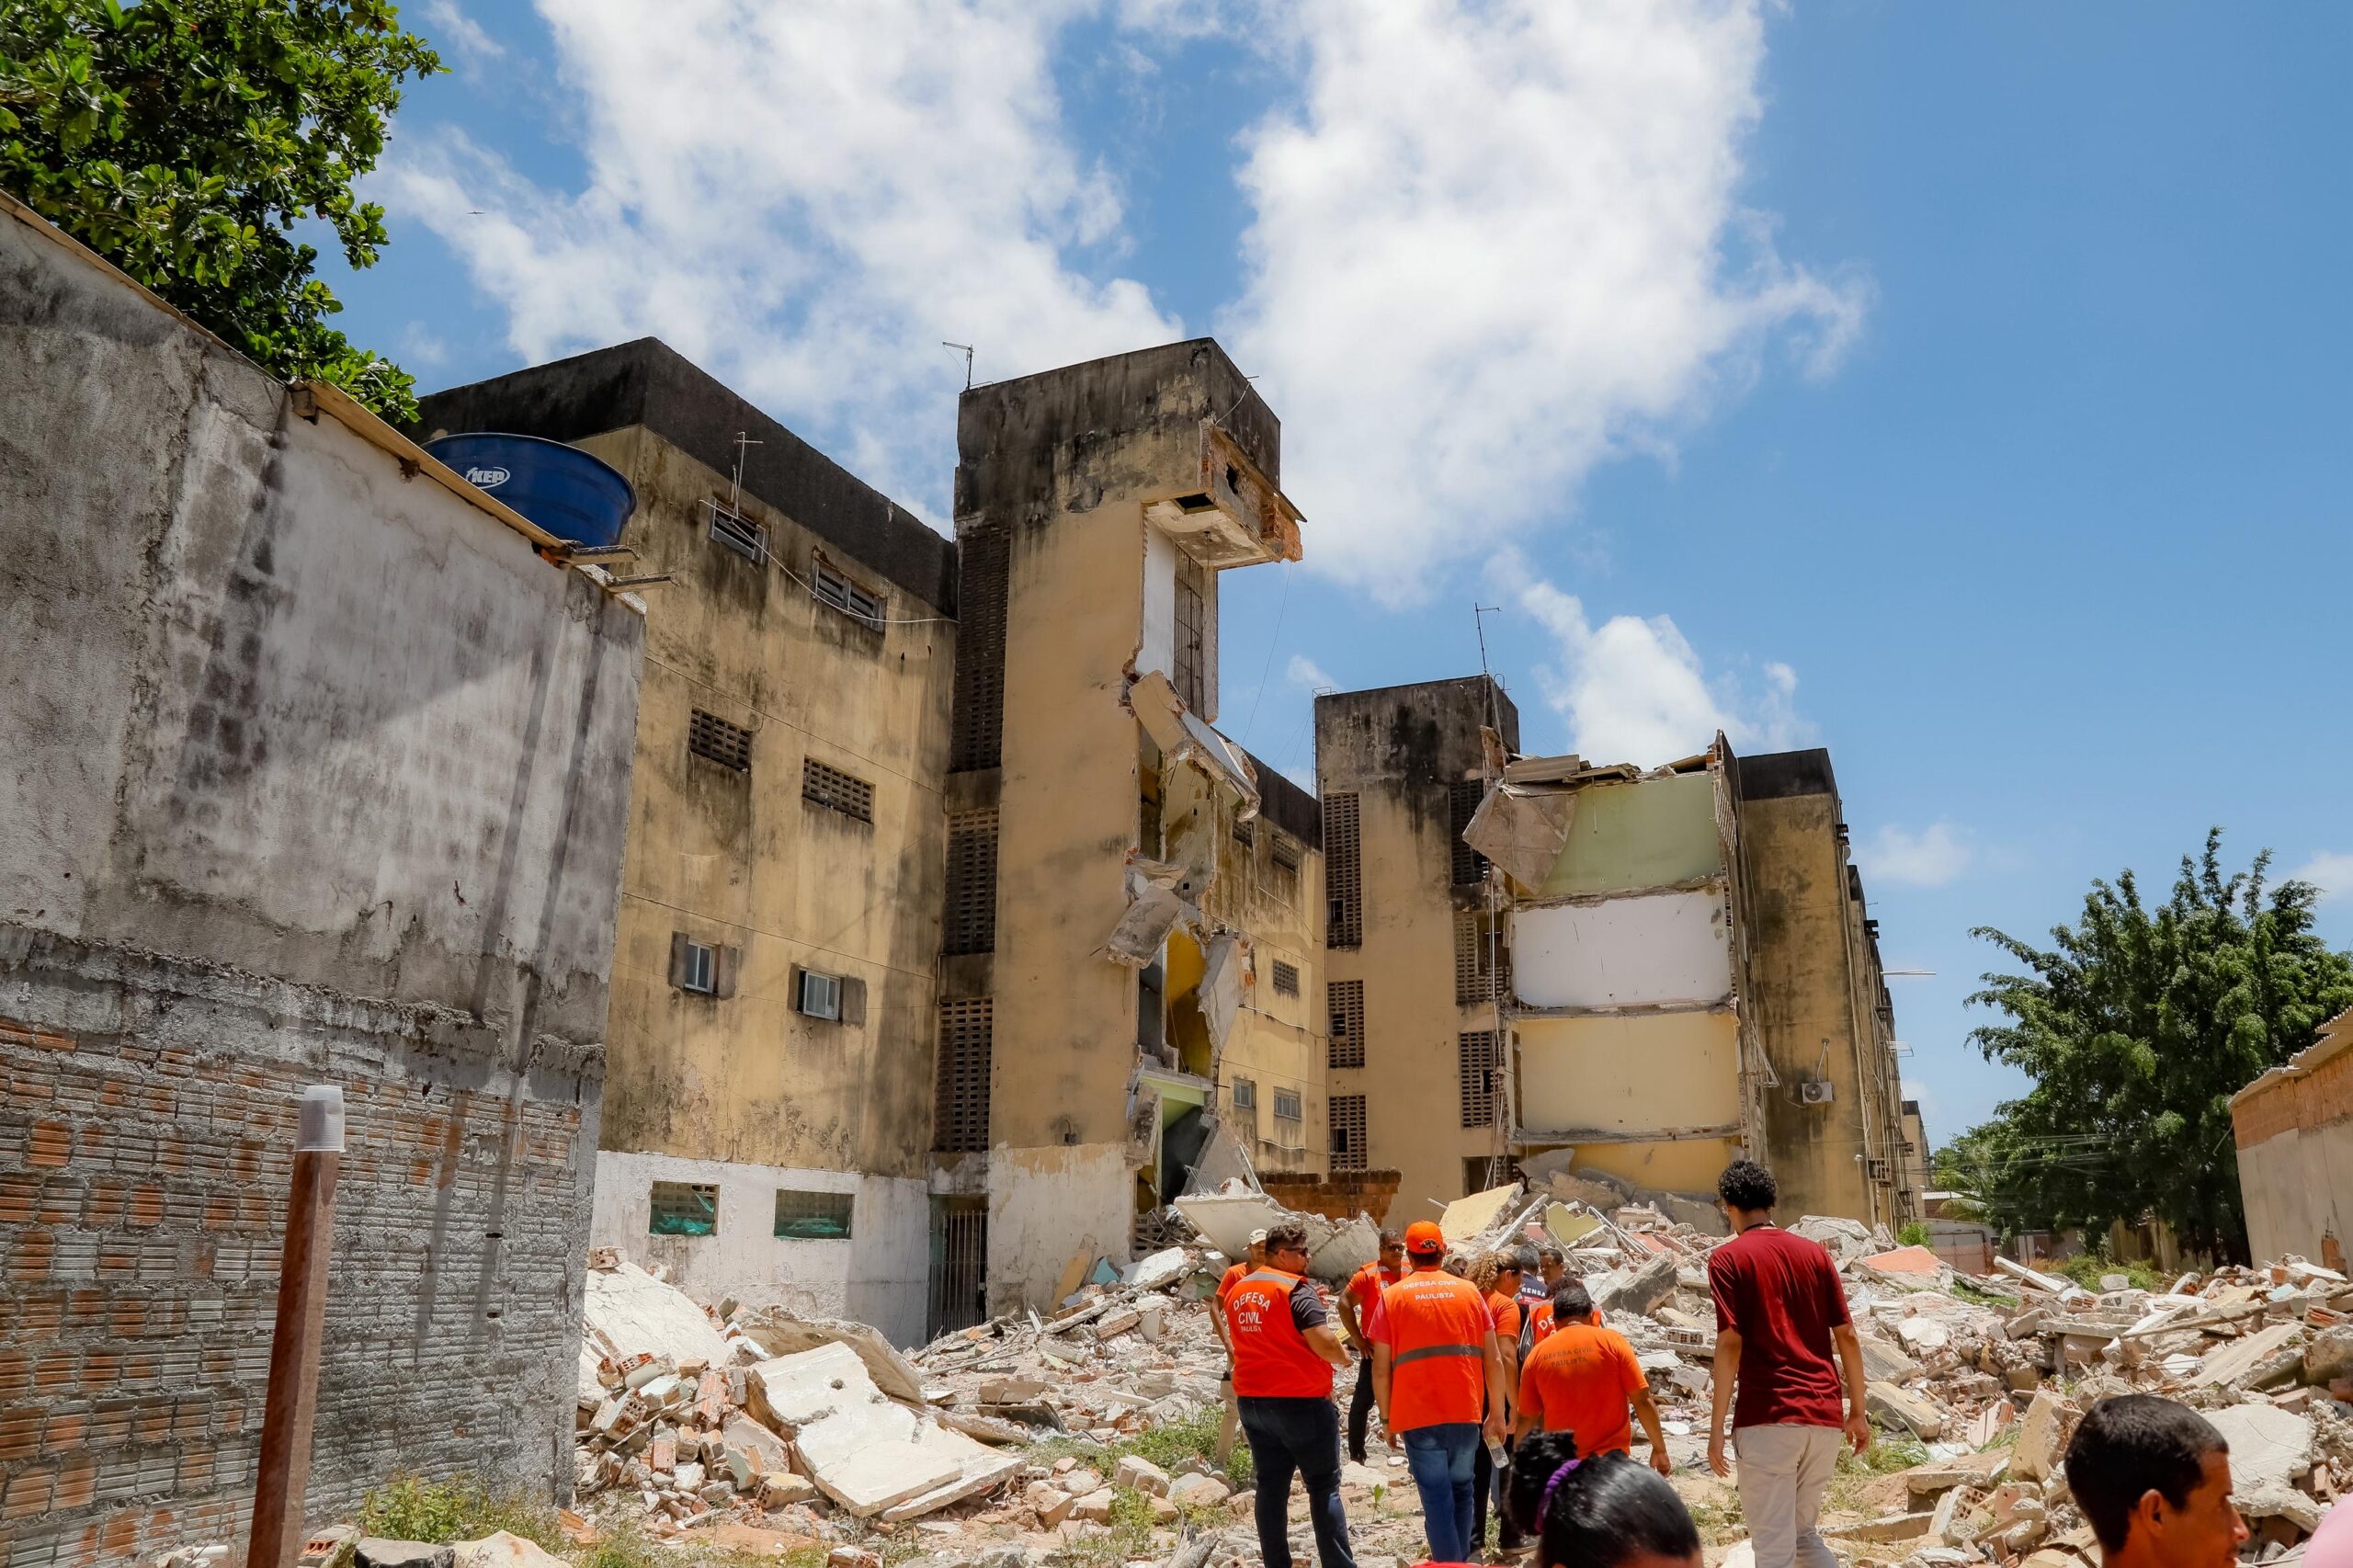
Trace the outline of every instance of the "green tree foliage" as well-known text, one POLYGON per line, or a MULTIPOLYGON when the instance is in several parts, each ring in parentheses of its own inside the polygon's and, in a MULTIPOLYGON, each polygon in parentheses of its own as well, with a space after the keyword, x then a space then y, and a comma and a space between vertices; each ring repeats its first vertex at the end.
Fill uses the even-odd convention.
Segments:
POLYGON ((2323 1022, 2353 1004, 2353 959, 2329 950, 2311 928, 2317 889, 2292 880, 2266 890, 2267 851, 2246 871, 2222 875, 2220 829, 2210 832, 2201 857, 2186 858, 2168 900, 2148 908, 2131 872, 2093 884, 2077 924, 2052 929, 2053 948, 2042 950, 1991 928, 1975 931, 2025 967, 2024 974, 1988 973, 1972 1002, 1998 1009, 2009 1021, 1976 1028, 1971 1038, 1987 1058, 2019 1067, 2034 1081, 2029 1092, 1938 1153, 1938 1179, 1978 1197, 1992 1222, 2006 1229, 2104 1228, 2154 1211, 2188 1245, 2244 1258, 2246 1242, 2228 1100, 2234 1092, 2313 1042, 2323 1022))
POLYGON ((426 41, 397 28, 394 6, 370 0, 0 0, 0 185, 281 378, 332 381, 390 419, 414 416, 413 378, 326 324, 341 304, 312 273, 318 252, 291 237, 298 220, 312 216, 328 226, 353 268, 371 266, 386 239, 381 207, 355 199, 352 183, 375 165, 404 80, 441 69, 426 41))

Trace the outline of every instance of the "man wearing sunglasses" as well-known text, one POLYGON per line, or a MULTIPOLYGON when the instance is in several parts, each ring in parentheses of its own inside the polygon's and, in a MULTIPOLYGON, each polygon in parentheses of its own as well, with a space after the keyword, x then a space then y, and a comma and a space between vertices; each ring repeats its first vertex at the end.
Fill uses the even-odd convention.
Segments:
POLYGON ((1288 1535, 1288 1513, 1293 1471, 1304 1481, 1321 1568, 1355 1568, 1339 1491, 1340 1427, 1332 1395, 1334 1369, 1347 1365, 1347 1356, 1317 1290, 1306 1278, 1308 1247, 1304 1227, 1287 1223, 1268 1230, 1263 1264, 1228 1289, 1221 1301, 1243 1429, 1250 1440, 1256 1484, 1255 1513, 1265 1568, 1293 1568, 1288 1535))

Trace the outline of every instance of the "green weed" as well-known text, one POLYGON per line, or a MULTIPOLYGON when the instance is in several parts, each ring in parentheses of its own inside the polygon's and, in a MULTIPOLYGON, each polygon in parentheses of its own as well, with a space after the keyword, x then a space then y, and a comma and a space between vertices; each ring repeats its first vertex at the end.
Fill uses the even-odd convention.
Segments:
POLYGON ((399 1475, 366 1495, 356 1520, 364 1535, 436 1544, 478 1539, 502 1529, 529 1540, 550 1551, 561 1550, 563 1540, 553 1506, 517 1493, 492 1494, 471 1475, 437 1483, 415 1475, 399 1475))

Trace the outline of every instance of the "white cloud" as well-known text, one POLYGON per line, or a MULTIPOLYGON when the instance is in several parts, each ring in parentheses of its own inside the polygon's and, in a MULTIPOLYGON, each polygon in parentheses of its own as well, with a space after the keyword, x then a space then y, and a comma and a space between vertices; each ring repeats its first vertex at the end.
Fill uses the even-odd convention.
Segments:
POLYGON ((395 146, 369 193, 441 236, 506 316, 509 346, 536 361, 651 333, 817 438, 869 483, 943 514, 961 362, 940 340, 975 344, 983 380, 1171 340, 1183 331, 1132 279, 1091 278, 1070 259, 1080 247, 1118 237, 1119 193, 1064 139, 1051 67, 1051 43, 1083 1, 884 0, 856 6, 743 6, 720 0, 540 0, 562 77, 575 91, 586 180, 579 190, 546 190, 451 129, 395 146))
POLYGON ((455 0, 427 0, 422 8, 426 26, 422 31, 441 56, 446 66, 465 73, 472 62, 502 57, 506 51, 483 28, 464 13, 455 0))
POLYGON ((1938 888, 1949 884, 1967 869, 1974 856, 1968 835, 1947 821, 1938 821, 1916 834, 1893 824, 1881 825, 1870 840, 1856 848, 1855 857, 1867 879, 1883 884, 1921 888, 1938 888))
POLYGON ((1287 663, 1286 678, 1292 685, 1312 691, 1339 689, 1339 683, 1324 669, 1303 654, 1294 653, 1287 663))
POLYGON ((447 360, 447 343, 422 322, 414 320, 405 324, 400 341, 400 356, 402 363, 413 370, 438 366, 447 360))
POLYGON ((1825 279, 1779 256, 1768 219, 1738 204, 1744 140, 1760 114, 1761 0, 1302 0, 1279 13, 1307 72, 1300 91, 1250 133, 1240 179, 1256 211, 1245 239, 1248 290, 1225 324, 1237 357, 1285 423, 1285 477, 1311 520, 1343 526, 1309 538, 1308 562, 1399 599, 1426 590, 1427 563, 1551 519, 1593 465, 1621 450, 1658 450, 1725 385, 1746 380, 1768 340, 1791 340, 1811 373, 1826 373, 1858 332, 1870 290, 1860 278, 1825 279))
POLYGON ((2291 872, 2293 878, 2313 883, 2319 888, 2324 902, 2353 895, 2353 852, 2320 852, 2291 872))
POLYGON ((1517 600, 1552 635, 1558 662, 1537 672, 1549 699, 1569 725, 1571 750, 1591 761, 1654 766, 1703 751, 1721 730, 1739 751, 1777 750, 1806 743, 1813 730, 1795 711, 1796 671, 1780 662, 1763 665, 1761 683, 1753 689, 1730 676, 1709 677, 1699 654, 1668 616, 1615 615, 1596 627, 1578 597, 1540 578, 1532 579, 1508 552, 1493 564, 1494 579, 1518 581, 1517 600))

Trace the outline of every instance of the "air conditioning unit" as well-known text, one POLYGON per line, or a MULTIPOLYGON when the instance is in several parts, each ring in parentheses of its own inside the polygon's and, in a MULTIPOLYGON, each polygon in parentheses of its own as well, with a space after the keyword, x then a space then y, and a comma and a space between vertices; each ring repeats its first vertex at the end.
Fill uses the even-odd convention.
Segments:
POLYGON ((1833 1083, 1827 1081, 1810 1081, 1798 1085, 1800 1103, 1808 1106, 1819 1106, 1832 1103, 1835 1097, 1833 1083))

